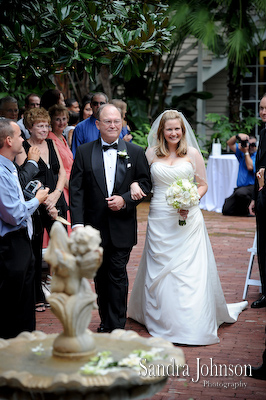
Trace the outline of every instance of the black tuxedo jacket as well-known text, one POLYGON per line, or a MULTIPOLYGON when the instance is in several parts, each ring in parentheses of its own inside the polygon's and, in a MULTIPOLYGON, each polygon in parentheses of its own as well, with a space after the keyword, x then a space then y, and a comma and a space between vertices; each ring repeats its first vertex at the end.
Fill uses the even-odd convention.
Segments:
POLYGON ((104 167, 103 154, 101 144, 101 139, 79 146, 77 150, 71 173, 69 186, 70 200, 70 209, 72 225, 79 224, 90 225, 100 231, 102 239, 102 245, 104 246, 111 242, 115 246, 119 248, 131 247, 137 243, 137 230, 136 207, 139 202, 131 199, 130 190, 130 186, 132 182, 137 181, 144 192, 147 194, 151 191, 151 183, 149 167, 142 147, 118 139, 118 151, 127 151, 128 158, 117 156, 117 162, 113 195, 121 195, 125 201, 126 207, 118 211, 112 211, 108 208, 106 199, 108 196, 104 167))
MULTIPOLYGON (((263 167, 266 168, 266 130, 265 128, 261 130, 260 135, 259 144, 256 157, 256 172, 261 168, 263 167)), ((257 200, 258 190, 259 187, 257 178, 255 179, 254 192, 254 197, 255 201, 257 200)))

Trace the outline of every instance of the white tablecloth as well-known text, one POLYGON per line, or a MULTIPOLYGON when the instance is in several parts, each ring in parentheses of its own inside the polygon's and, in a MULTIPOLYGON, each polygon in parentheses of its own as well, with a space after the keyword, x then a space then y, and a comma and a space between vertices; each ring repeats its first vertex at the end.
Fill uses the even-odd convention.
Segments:
POLYGON ((227 155, 214 156, 210 156, 208 160, 207 166, 207 170, 208 190, 204 197, 200 200, 200 208, 205 210, 218 212, 221 213, 225 198, 229 197, 232 194, 236 184, 239 166, 239 162, 234 154, 225 154, 227 155))

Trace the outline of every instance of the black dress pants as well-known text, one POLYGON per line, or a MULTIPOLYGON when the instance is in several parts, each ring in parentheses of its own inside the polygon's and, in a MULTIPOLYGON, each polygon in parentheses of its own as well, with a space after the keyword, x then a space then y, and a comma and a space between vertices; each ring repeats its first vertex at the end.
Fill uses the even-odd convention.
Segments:
POLYGON ((20 332, 27 331, 34 331, 36 326, 35 315, 35 301, 34 278, 34 258, 28 233, 26 227, 19 230, 7 234, 3 237, 0 237, 0 337, 6 339, 16 337, 20 332))
POLYGON ((127 306, 128 288, 128 279, 126 267, 129 259, 132 248, 118 248, 110 244, 104 248, 102 264, 97 272, 95 279, 95 287, 98 298, 97 299, 102 326, 107 330, 111 331, 118 328, 122 329, 125 327, 127 306))
POLYGON ((257 253, 259 270, 260 274, 260 278, 262 286, 262 294, 266 296, 266 215, 263 211, 263 213, 257 211, 256 216, 257 241, 257 253))
POLYGON ((244 186, 235 188, 233 193, 230 197, 226 198, 223 207, 222 211, 223 215, 238 216, 246 216, 250 213, 248 208, 250 203, 251 202, 254 189, 254 185, 247 185, 249 186, 244 186))

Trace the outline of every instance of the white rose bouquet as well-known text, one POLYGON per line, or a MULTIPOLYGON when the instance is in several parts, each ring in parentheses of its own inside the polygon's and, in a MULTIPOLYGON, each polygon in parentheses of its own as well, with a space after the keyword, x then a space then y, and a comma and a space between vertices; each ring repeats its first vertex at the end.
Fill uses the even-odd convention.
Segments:
MULTIPOLYGON (((190 179, 179 179, 172 183, 166 192, 166 198, 168 205, 170 205, 174 208, 178 210, 187 210, 191 207, 198 204, 200 197, 198 192, 197 187, 192 178, 190 179)), ((179 225, 186 225, 186 221, 180 217, 179 225)))

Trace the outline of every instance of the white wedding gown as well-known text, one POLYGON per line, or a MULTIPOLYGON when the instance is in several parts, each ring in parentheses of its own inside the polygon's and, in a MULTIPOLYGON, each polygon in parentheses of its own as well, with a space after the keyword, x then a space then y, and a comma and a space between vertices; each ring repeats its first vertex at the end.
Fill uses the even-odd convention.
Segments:
POLYGON ((160 337, 175 343, 194 345, 206 345, 218 343, 217 329, 222 322, 232 323, 236 321, 239 314, 247 305, 246 301, 233 304, 226 304, 219 278, 212 249, 202 214, 199 206, 192 207, 189 211, 185 226, 179 226, 179 213, 166 203, 165 193, 170 184, 177 178, 189 178, 194 176, 192 164, 183 160, 172 166, 155 161, 151 166, 151 172, 153 183, 153 196, 150 207, 145 245, 131 295, 128 310, 128 316, 144 325, 152 336, 160 337))

